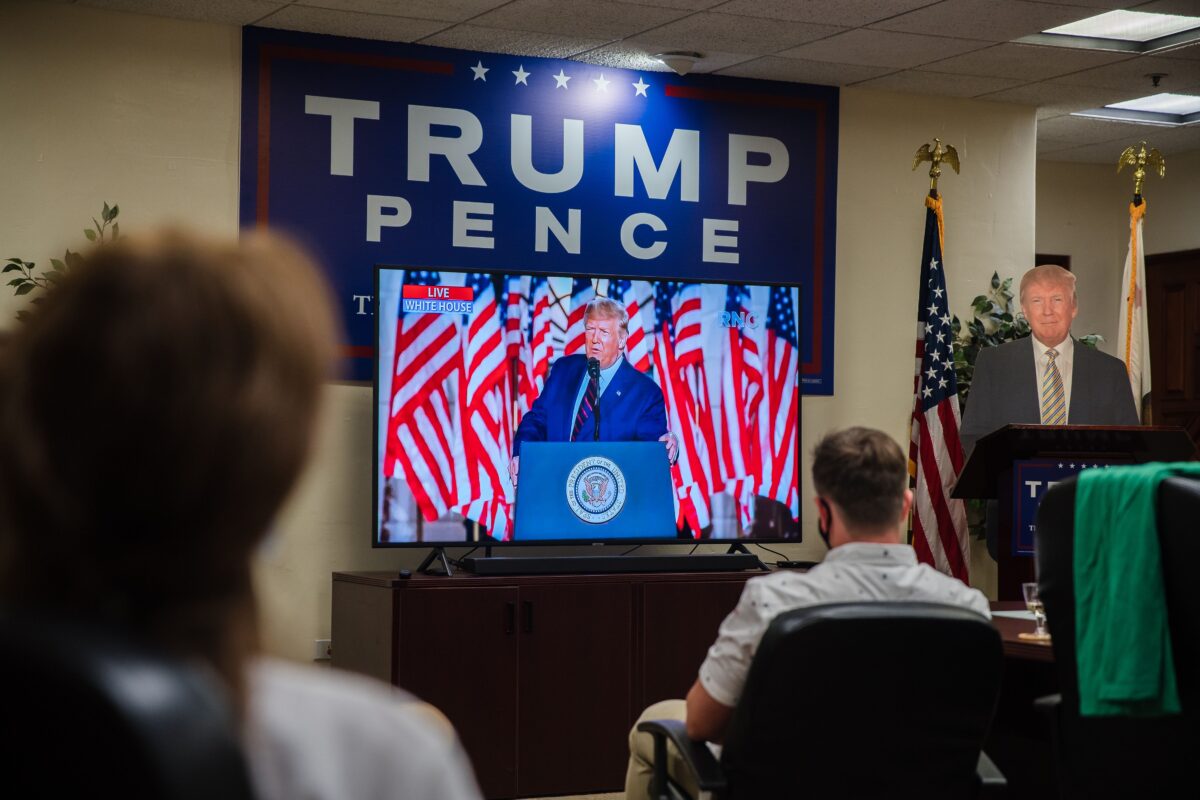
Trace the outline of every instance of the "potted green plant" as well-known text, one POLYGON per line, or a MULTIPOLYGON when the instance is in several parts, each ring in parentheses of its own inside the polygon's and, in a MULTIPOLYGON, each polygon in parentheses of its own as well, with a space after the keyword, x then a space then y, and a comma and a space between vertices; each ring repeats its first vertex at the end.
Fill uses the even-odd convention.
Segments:
MULTIPOLYGON (((59 280, 79 262, 79 254, 67 249, 62 259, 50 259, 51 268, 37 272, 36 263, 15 257, 7 258, 1 273, 19 273, 8 281, 8 285, 14 288, 15 296, 21 296, 48 288, 59 280)), ((84 235, 89 241, 100 242, 117 239, 119 235, 119 224, 117 220, 120 206, 104 202, 99 219, 91 218, 95 227, 84 229, 84 235)), ((23 319, 28 315, 28 311, 22 310, 17 312, 17 319, 23 319)), ((31 302, 40 302, 41 297, 34 297, 31 302)))

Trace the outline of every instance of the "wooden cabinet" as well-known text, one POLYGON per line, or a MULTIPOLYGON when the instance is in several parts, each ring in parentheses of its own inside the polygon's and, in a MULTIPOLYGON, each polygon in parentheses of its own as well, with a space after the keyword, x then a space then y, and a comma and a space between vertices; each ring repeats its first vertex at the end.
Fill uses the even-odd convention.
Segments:
POLYGON ((701 574, 478 577, 473 576, 396 578, 395 573, 335 573, 333 580, 333 665, 391 681, 439 707, 453 722, 472 761, 483 792, 491 799, 620 790, 624 778, 628 730, 642 709, 653 701, 685 695, 722 619, 735 605, 744 581, 755 573, 701 574))

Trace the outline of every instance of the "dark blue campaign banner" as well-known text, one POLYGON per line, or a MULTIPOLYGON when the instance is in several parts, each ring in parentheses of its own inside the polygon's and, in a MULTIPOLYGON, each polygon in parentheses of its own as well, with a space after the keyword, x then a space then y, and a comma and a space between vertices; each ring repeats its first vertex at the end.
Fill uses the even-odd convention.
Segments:
POLYGON ((1127 462, 1115 462, 1102 459, 1092 460, 1060 460, 1031 459, 1014 461, 1012 492, 1014 500, 1013 515, 1015 530, 1013 541, 1013 555, 1034 556, 1037 509, 1045 492, 1049 487, 1086 469, 1098 469, 1127 462))
POLYGON ((370 379, 373 354, 373 268, 375 264, 442 266, 483 270, 801 283, 802 390, 812 395, 833 392, 834 271, 838 100, 837 88, 706 76, 642 73, 569 61, 463 51, 248 27, 244 30, 240 217, 243 225, 282 229, 300 238, 322 258, 343 311, 347 378, 370 379))

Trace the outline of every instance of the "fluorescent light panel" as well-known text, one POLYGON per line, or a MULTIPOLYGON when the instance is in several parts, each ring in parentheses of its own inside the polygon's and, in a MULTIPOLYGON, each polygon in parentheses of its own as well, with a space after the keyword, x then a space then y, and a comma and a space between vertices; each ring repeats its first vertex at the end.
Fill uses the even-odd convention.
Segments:
POLYGON ((1072 113, 1075 116, 1123 121, 1128 123, 1176 127, 1200 122, 1200 96, 1165 93, 1158 94, 1107 105, 1101 108, 1090 109, 1072 113))
POLYGON ((1158 94, 1107 105, 1106 108, 1123 109, 1181 115, 1186 115, 1200 112, 1200 96, 1166 93, 1158 94))
POLYGON ((1143 43, 1182 32, 1200 28, 1200 17, 1195 17, 1116 10, 1047 30, 1042 33, 1131 41, 1143 43))

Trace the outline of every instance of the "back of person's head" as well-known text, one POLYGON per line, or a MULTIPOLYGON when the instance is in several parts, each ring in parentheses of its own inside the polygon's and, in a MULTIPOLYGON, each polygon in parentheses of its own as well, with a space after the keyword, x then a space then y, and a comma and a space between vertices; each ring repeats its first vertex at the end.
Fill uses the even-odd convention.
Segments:
POLYGON ((825 435, 815 447, 812 469, 814 485, 818 494, 836 504, 841 511, 849 532, 871 534, 896 525, 902 515, 907 484, 907 460, 897 443, 883 431, 862 427, 853 427, 825 435))
POLYGON ((0 587, 7 603, 79 614, 135 629, 176 649, 222 661, 230 608, 251 609, 250 559, 303 467, 311 442, 321 389, 336 336, 328 293, 316 267, 299 249, 271 235, 249 234, 239 242, 214 241, 175 231, 98 246, 52 290, 0 350, 0 587))

